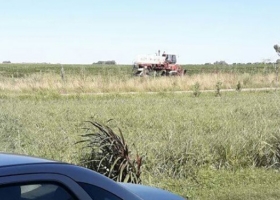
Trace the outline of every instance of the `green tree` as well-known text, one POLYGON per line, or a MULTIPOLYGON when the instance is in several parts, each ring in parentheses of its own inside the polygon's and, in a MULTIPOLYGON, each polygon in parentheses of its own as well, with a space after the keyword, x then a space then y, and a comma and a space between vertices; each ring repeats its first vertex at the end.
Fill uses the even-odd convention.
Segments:
POLYGON ((276 44, 275 43, 274 48, 275 50, 278 54, 280 57, 280 46, 276 44))
POLYGON ((212 64, 217 65, 227 65, 229 64, 224 61, 217 61, 212 64))

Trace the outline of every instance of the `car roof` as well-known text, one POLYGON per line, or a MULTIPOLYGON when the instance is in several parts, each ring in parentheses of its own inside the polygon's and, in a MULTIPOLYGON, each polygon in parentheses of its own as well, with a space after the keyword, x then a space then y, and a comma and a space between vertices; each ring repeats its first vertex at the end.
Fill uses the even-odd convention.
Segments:
POLYGON ((140 200, 140 198, 136 195, 114 181, 97 172, 91 170, 83 167, 67 163, 40 158, 23 155, 16 154, 0 153, 0 177, 14 176, 28 174, 50 174, 63 175, 69 177, 73 180, 77 182, 81 182, 91 184, 101 188, 105 188, 109 191, 121 197, 125 197, 125 196, 129 199, 136 199, 140 200))
POLYGON ((40 158, 28 156, 15 154, 4 153, 0 153, 0 167, 8 166, 13 165, 31 164, 40 163, 45 163, 56 162, 56 161, 40 158))

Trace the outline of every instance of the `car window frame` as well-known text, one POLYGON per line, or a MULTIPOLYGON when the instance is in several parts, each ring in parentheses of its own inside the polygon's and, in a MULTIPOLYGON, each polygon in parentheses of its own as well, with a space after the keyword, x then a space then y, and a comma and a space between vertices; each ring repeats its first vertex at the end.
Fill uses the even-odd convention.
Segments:
MULTIPOLYGON (((96 199, 96 196, 93 196, 93 198, 91 194, 85 187, 91 186, 89 187, 93 187, 90 189, 98 190, 106 193, 107 196, 107 194, 112 196, 116 199, 114 200, 124 200, 124 199, 109 191, 105 189, 89 183, 81 182, 77 182, 89 195, 90 196, 91 196, 92 199, 96 199)), ((108 195, 106 198, 108 199, 108 195)))
POLYGON ((0 186, 20 184, 27 185, 25 184, 44 183, 48 182, 51 183, 55 183, 60 186, 61 186, 72 193, 77 199, 82 200, 92 200, 92 199, 82 187, 72 179, 71 178, 64 175, 51 173, 45 173, 41 174, 26 174, 16 175, 4 176, 0 177, 0 186))

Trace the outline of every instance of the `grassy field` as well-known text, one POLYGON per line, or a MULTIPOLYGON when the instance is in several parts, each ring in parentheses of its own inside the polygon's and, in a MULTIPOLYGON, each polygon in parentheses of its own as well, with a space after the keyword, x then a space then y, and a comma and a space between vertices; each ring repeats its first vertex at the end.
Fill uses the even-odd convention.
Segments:
POLYGON ((61 65, 39 64, 0 64, 0 93, 23 93, 27 94, 32 93, 49 93, 58 94, 81 93, 108 93, 131 92, 142 92, 153 91, 157 92, 193 90, 194 85, 198 84, 200 90, 210 90, 215 89, 218 82, 221 82, 221 88, 228 89, 235 89, 239 83, 241 88, 278 87, 278 78, 273 67, 268 65, 236 66, 207 66, 203 65, 199 66, 183 66, 188 72, 186 76, 180 77, 147 77, 145 78, 132 76, 131 66, 125 66, 119 65, 115 66, 85 65, 67 65, 63 67, 63 73, 61 73, 61 65))
MULTIPOLYGON (((262 74, 273 73, 275 70, 275 66, 272 64, 238 64, 236 65, 230 65, 226 66, 220 65, 182 65, 183 68, 186 69, 189 75, 205 73, 237 73, 262 74)), ((67 64, 63 65, 64 69, 70 74, 78 74, 83 71, 90 75, 128 76, 130 76, 132 71, 132 65, 100 65, 96 64, 92 65, 73 65, 67 64)), ((0 64, 0 75, 5 76, 12 77, 10 76, 19 77, 23 77, 35 73, 35 72, 40 73, 53 73, 60 74, 61 64, 27 64, 0 64)))
POLYGON ((33 69, 27 66, 21 76, 15 77, 13 71, 1 68, 0 83, 0 151, 22 153, 75 163, 79 163, 79 158, 83 153, 82 145, 74 145, 84 133, 82 128, 88 126, 84 121, 89 120, 97 121, 110 126, 115 130, 121 129, 133 153, 137 150, 144 158, 143 174, 142 175, 143 183, 164 188, 193 199, 280 199, 279 189, 280 183, 279 165, 280 153, 280 130, 279 126, 280 108, 280 97, 278 91, 246 92, 223 92, 220 97, 215 97, 215 92, 203 93, 198 97, 194 97, 193 93, 173 93, 174 90, 191 89, 192 85, 199 81, 202 89, 206 88, 213 89, 218 80, 223 82, 223 87, 235 88, 237 80, 230 77, 240 78, 244 87, 244 80, 249 80, 246 85, 252 87, 261 86, 270 87, 274 86, 275 77, 273 73, 230 73, 226 72, 194 74, 186 77, 165 77, 144 79, 128 76, 110 76, 103 71, 93 75, 83 74, 79 69, 73 74, 69 73, 65 66, 66 80, 61 80, 60 69, 56 71, 45 71, 37 66, 33 69), (112 92, 104 95, 82 95, 81 92, 112 92), (142 91, 137 94, 118 94, 117 91, 142 91), (73 84, 75 79, 79 82, 85 81, 83 87, 73 84), (158 91, 158 94, 147 94, 143 91, 158 91), (98 85, 90 85, 91 83, 103 85, 101 90, 97 89, 98 85), (60 95, 71 92, 76 93, 71 95, 60 95), (90 80, 99 77, 98 81, 90 80), (140 90, 136 84, 141 84, 140 90), (107 123, 108 119, 114 119, 107 123), (134 83, 129 86, 130 81, 134 83))

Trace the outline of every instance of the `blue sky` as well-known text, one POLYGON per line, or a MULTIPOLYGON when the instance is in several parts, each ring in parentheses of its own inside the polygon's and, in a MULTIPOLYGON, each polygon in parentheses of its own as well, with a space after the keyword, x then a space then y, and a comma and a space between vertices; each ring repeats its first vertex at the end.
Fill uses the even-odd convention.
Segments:
POLYGON ((185 64, 189 63, 196 64, 224 60, 229 63, 238 62, 260 62, 266 59, 276 60, 278 57, 273 48, 273 44, 280 43, 280 0, 274 0, 180 0, 42 0, 0 0, 0 62, 7 60, 14 62, 37 62, 90 64, 102 60, 115 60, 120 64, 131 64, 135 56, 139 54, 152 54, 160 50, 179 55, 178 63, 185 64))

